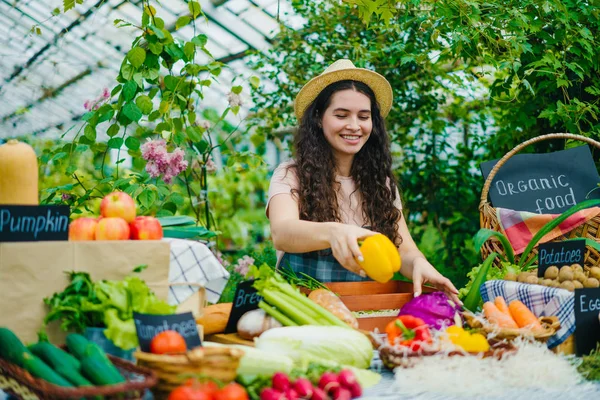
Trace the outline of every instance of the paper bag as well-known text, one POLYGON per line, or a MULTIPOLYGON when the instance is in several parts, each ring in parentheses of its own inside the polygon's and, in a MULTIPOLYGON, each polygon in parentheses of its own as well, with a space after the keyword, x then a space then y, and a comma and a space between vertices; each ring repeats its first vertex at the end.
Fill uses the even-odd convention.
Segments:
MULTIPOLYGON (((0 243, 0 326, 4 326, 14 331, 21 340, 26 343, 37 340, 37 334, 48 311, 43 299, 64 290, 69 282, 65 271, 81 271, 90 273, 93 280, 118 280, 130 275, 136 266, 144 264, 149 265, 139 276, 147 283, 160 299, 167 300, 168 290, 168 277, 170 258, 170 243, 159 241, 97 241, 83 242, 55 241, 44 242, 0 243)), ((61 332, 57 322, 48 327, 48 333, 52 342, 57 344, 62 343, 65 334, 61 332)))

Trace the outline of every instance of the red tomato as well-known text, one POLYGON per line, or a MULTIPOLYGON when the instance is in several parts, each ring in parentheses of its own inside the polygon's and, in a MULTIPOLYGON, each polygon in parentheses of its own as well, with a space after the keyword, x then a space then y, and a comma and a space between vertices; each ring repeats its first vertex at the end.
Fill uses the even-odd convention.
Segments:
POLYGON ((213 397, 209 393, 199 390, 198 390, 193 387, 184 385, 178 387, 169 394, 168 400, 213 400, 213 397))
POLYGON ((212 397, 219 389, 219 386, 213 381, 200 381, 195 378, 189 378, 185 383, 185 385, 193 388, 200 391, 207 393, 212 397))
POLYGON ((248 400, 249 398, 247 393, 244 387, 234 382, 228 384, 214 394, 214 400, 248 400))
POLYGON ((150 345, 150 349, 151 353, 157 354, 161 354, 184 353, 187 351, 185 340, 178 332, 174 331, 164 331, 155 336, 151 341, 150 345))

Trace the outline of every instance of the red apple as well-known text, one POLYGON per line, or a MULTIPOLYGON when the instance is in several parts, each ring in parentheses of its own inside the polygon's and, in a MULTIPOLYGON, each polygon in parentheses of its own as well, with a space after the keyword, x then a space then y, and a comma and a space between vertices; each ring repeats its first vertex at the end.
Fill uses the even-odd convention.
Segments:
POLYGON ((75 220, 69 224, 69 240, 76 241, 86 241, 95 240, 95 234, 96 230, 97 222, 96 218, 88 217, 83 217, 75 220))
POLYGON ((128 223, 132 223, 136 216, 136 206, 134 200, 127 194, 123 192, 113 192, 104 197, 100 205, 101 216, 105 218, 116 217, 124 219, 128 223))
POLYGON ((129 226, 123 218, 109 217, 107 218, 103 218, 97 223, 96 232, 96 240, 128 240, 130 235, 130 230, 129 226))
POLYGON ((135 240, 159 240, 163 238, 163 231, 159 221, 155 218, 150 216, 138 216, 130 225, 130 239, 135 240))

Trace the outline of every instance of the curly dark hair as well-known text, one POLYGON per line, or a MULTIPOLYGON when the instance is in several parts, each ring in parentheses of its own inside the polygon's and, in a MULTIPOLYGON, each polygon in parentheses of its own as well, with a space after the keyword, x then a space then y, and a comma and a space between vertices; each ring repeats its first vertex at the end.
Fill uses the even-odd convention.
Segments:
POLYGON ((340 222, 336 194, 339 184, 335 185, 336 167, 333 151, 327 140, 321 127, 321 117, 331 102, 332 95, 339 91, 351 89, 368 96, 371 102, 371 115, 373 126, 370 137, 362 148, 354 157, 350 173, 356 185, 357 190, 363 195, 362 208, 363 217, 370 225, 371 229, 384 234, 398 246, 403 241, 398 232, 398 226, 402 213, 394 205, 397 184, 392 172, 392 160, 388 135, 374 94, 370 87, 359 81, 346 80, 336 82, 326 87, 311 104, 304 113, 294 140, 295 162, 288 167, 295 170, 299 183, 299 189, 294 191, 299 200, 300 218, 304 220, 323 222, 340 222))

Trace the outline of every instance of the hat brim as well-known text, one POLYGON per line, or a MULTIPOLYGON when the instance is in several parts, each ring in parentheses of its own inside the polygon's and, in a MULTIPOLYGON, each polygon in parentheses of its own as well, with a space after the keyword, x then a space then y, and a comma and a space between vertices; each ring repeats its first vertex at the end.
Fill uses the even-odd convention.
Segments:
POLYGON ((324 73, 312 79, 301 89, 296 98, 294 104, 294 109, 296 117, 300 121, 309 105, 316 99, 321 91, 331 84, 339 81, 348 80, 360 81, 370 87, 374 93, 380 109, 381 115, 386 118, 391 108, 393 96, 392 88, 388 81, 381 75, 371 70, 360 68, 352 68, 324 73))

